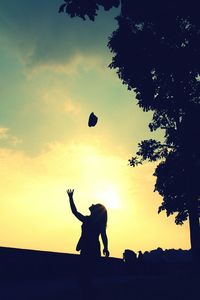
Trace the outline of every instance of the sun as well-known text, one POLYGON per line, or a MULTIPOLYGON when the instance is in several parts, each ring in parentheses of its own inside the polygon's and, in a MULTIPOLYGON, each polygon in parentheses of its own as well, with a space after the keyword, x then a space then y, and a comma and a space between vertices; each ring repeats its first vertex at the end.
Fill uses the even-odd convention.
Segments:
POLYGON ((99 192, 97 197, 100 203, 101 202, 106 208, 115 209, 120 209, 121 205, 119 194, 117 190, 113 187, 107 187, 105 188, 99 192))

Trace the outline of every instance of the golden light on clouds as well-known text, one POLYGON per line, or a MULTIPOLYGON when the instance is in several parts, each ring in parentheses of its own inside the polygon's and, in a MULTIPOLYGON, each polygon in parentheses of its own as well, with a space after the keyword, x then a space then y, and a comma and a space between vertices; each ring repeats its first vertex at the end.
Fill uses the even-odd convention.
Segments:
POLYGON ((15 146, 22 143, 22 139, 19 138, 11 134, 10 129, 5 127, 0 127, 0 141, 2 142, 6 142, 7 144, 7 145, 11 146, 15 146))
POLYGON ((174 245, 180 245, 188 248, 187 228, 178 227, 171 221, 165 217, 157 214, 157 208, 160 200, 152 191, 152 186, 154 179, 151 175, 153 170, 153 166, 147 165, 132 170, 122 158, 108 153, 106 148, 102 148, 100 144, 90 145, 88 140, 86 144, 71 142, 67 144, 56 143, 50 145, 39 155, 35 157, 29 157, 22 152, 6 150, 1 150, 0 155, 1 162, 0 170, 3 175, 1 182, 1 198, 0 207, 2 214, 0 225, 2 229, 1 240, 1 245, 75 253, 75 246, 80 234, 80 223, 71 213, 66 192, 67 188, 75 188, 74 197, 78 210, 84 214, 89 214, 88 207, 93 203, 102 203, 108 208, 108 232, 111 255, 121 257, 124 249, 129 248, 136 250, 150 249, 159 246, 169 247, 171 245, 170 232, 173 232, 174 245), (141 190, 141 181, 145 187, 141 190))
POLYGON ((0 139, 2 139, 7 138, 8 134, 9 128, 1 127, 0 130, 0 139))

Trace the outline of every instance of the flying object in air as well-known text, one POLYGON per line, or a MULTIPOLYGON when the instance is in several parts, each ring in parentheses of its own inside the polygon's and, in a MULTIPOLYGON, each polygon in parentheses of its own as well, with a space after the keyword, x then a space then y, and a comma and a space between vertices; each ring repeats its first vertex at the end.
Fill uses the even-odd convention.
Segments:
POLYGON ((97 124, 98 118, 93 112, 92 112, 89 117, 88 121, 88 125, 89 127, 93 127, 97 124))

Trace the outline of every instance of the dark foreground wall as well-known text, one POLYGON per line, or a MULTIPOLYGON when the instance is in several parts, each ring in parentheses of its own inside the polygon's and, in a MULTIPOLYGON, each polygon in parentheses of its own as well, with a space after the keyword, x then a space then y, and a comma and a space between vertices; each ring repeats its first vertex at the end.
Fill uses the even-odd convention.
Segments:
MULTIPOLYGON (((0 281, 20 280, 18 281, 38 278, 36 279, 60 278, 76 276, 80 271, 81 263, 81 259, 79 255, 71 254, 59 253, 43 251, 30 250, 18 249, 12 248, 0 247, 0 281)), ((98 273, 103 274, 118 274, 123 272, 124 264, 122 260, 115 258, 111 258, 107 259, 102 257, 98 264, 98 273)))
MULTIPOLYGON (((195 264, 195 270, 190 263, 173 263, 173 264, 162 262, 158 263, 138 262, 124 263, 121 259, 111 258, 101 258, 97 267, 96 277, 90 284, 88 290, 88 285, 84 285, 90 293, 91 298, 84 299, 101 300, 127 300, 131 299, 142 300, 150 299, 159 300, 194 300, 199 299, 199 266, 195 264)), ((78 280, 77 274, 88 275, 82 271, 81 257, 78 255, 40 251, 6 248, 0 247, 0 300, 62 300, 81 300, 82 286, 78 280)))
MULTIPOLYGON (((75 277, 89 267, 85 264, 83 265, 80 255, 41 251, 20 249, 0 247, 0 282, 12 282, 27 280, 43 280, 75 277)), ((143 275, 166 275, 179 274, 190 276, 195 274, 193 273, 199 273, 199 267, 197 264, 193 265, 189 262, 179 262, 179 261, 171 263, 167 262, 148 262, 138 260, 134 262, 125 263, 122 259, 114 258, 106 258, 102 257, 95 266, 95 275, 100 276, 143 275)))

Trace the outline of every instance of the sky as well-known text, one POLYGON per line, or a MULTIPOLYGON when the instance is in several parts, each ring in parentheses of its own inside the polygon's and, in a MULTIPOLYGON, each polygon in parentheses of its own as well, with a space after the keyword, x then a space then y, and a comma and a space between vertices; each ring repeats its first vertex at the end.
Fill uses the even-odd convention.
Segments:
POLYGON ((137 152, 137 144, 143 139, 164 137, 162 132, 152 133, 147 128, 153 114, 143 112, 137 105, 134 93, 121 83, 114 70, 107 68, 112 58, 107 46, 108 38, 118 25, 114 17, 118 14, 117 8, 109 12, 100 11, 95 22, 72 19, 68 16, 57 12, 62 0, 19 0, 1 0, 0 5, 0 168, 1 175, 0 190, 0 246, 55 251, 69 253, 76 253, 75 248, 80 235, 81 223, 71 214, 66 193, 67 188, 75 188, 74 197, 77 208, 83 214, 89 214, 88 207, 93 203, 102 203, 108 208, 108 221, 107 232, 111 257, 121 257, 125 249, 148 251, 160 247, 164 249, 190 249, 188 222, 181 226, 175 225, 173 216, 167 218, 164 212, 158 215, 157 210, 163 199, 154 190, 155 179, 153 175, 156 164, 147 163, 134 169, 128 165, 128 160, 137 152), (87 127, 88 117, 92 111, 99 117, 96 127, 87 127))

